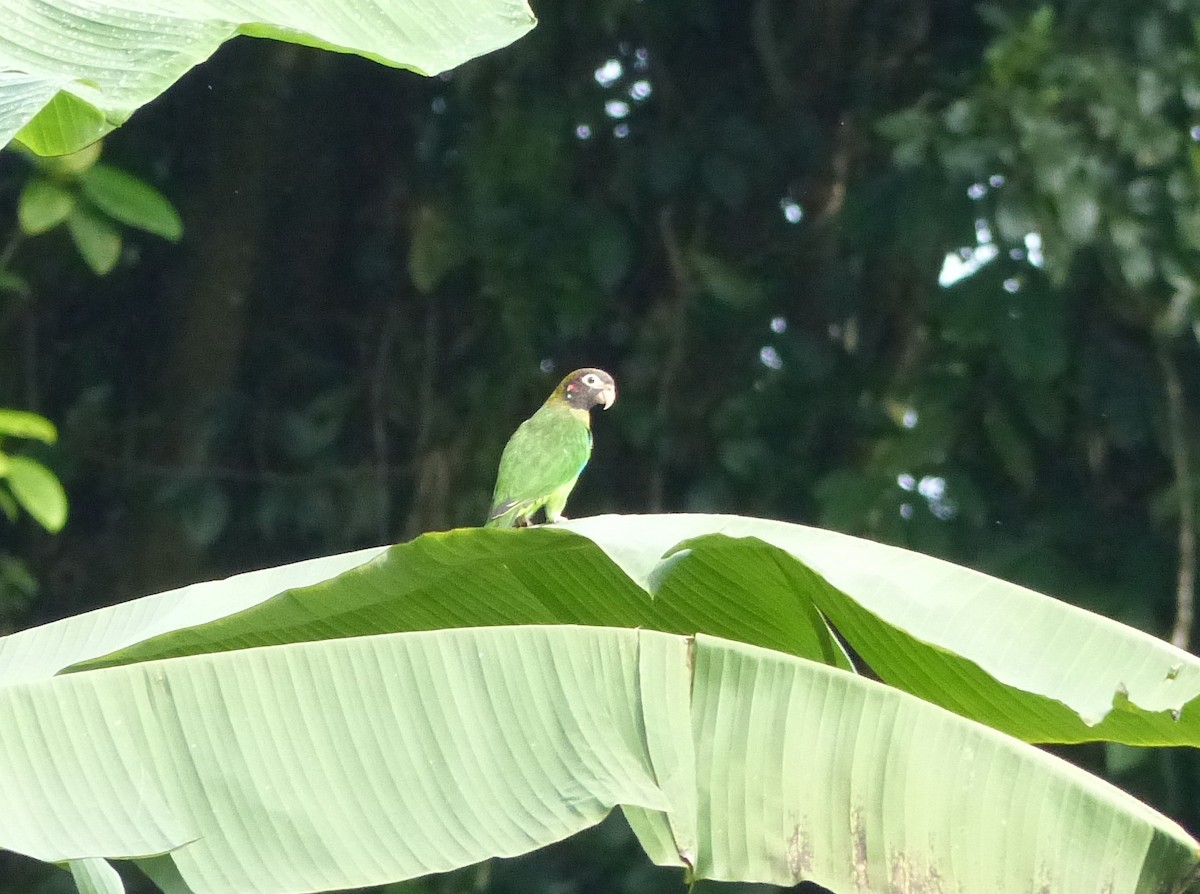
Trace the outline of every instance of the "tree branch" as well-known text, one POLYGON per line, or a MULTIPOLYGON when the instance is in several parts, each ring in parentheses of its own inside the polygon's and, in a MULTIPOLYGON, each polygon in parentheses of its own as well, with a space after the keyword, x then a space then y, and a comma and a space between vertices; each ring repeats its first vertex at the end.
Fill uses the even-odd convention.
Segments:
POLYGON ((1188 649, 1194 620, 1194 598, 1196 567, 1195 500, 1190 455, 1187 442, 1185 410, 1183 390, 1178 370, 1165 344, 1159 342, 1156 354, 1162 372, 1166 397, 1168 444, 1178 503, 1178 549, 1179 555, 1176 583, 1175 618, 1170 641, 1181 649, 1188 649))

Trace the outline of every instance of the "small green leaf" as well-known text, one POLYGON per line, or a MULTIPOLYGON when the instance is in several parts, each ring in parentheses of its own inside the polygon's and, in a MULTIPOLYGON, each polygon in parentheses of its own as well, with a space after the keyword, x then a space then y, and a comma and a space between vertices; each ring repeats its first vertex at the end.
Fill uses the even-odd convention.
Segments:
POLYGON ((57 439, 57 430, 53 423, 47 419, 37 414, 25 411, 5 409, 0 409, 0 435, 37 440, 52 445, 57 439))
POLYGON ((119 259, 122 241, 120 233, 102 217, 83 206, 76 206, 68 218, 67 223, 73 240, 82 258, 97 275, 105 275, 112 271, 119 259))
POLYGON ((76 196, 74 192, 60 184, 42 177, 35 177, 29 181, 21 192, 18 204, 18 222, 22 231, 27 235, 37 235, 55 228, 67 218, 75 204, 76 196))
POLYGON ((174 206, 156 189, 144 181, 128 173, 103 164, 96 164, 80 176, 84 193, 95 206, 112 218, 128 225, 176 242, 182 235, 182 223, 174 206))
POLYGON ((28 121, 15 135, 15 139, 38 155, 51 156, 65 152, 86 161, 88 148, 96 143, 115 126, 108 122, 103 112, 85 100, 64 90, 59 90, 33 119, 28 121))
POLYGON ((52 533, 59 531, 66 522, 68 510, 67 497, 56 475, 38 461, 22 456, 10 456, 8 462, 7 481, 19 503, 39 524, 52 533))
MULTIPOLYGON (((11 522, 15 522, 19 516, 19 507, 14 497, 7 491, 0 489, 0 512, 11 522)), ((0 478, 6 473, 7 463, 7 457, 0 456, 0 478)))

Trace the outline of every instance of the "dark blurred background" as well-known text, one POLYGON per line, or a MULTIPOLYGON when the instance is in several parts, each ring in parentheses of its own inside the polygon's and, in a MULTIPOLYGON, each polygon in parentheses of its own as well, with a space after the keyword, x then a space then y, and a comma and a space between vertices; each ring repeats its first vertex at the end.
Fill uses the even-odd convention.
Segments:
MULTIPOLYGON (((40 411, 60 425, 59 445, 30 451, 58 471, 70 496, 71 520, 60 535, 0 520, 0 628, 9 631, 176 585, 482 521, 504 439, 569 369, 598 364, 616 375, 621 399, 595 420, 596 450, 567 513, 705 511, 749 514, 816 524, 950 558, 1169 637, 1194 555, 1200 236, 1200 65, 1195 2, 887 0, 568 0, 536 3, 540 27, 515 45, 432 80, 348 56, 238 38, 105 141, 102 160, 150 182, 179 208, 186 232, 177 244, 129 230, 115 270, 97 277, 62 230, 24 239, 16 227, 17 198, 36 168, 11 150, 0 155, 0 264, 25 284, 0 295, 0 406, 40 411)), ((643 892, 679 889, 678 874, 650 869, 619 820, 539 855, 402 886, 393 891, 643 892)), ((1059 750, 1200 832, 1196 755, 1099 745, 1059 750)), ((0 854, 0 891, 59 891, 66 874, 0 854)))

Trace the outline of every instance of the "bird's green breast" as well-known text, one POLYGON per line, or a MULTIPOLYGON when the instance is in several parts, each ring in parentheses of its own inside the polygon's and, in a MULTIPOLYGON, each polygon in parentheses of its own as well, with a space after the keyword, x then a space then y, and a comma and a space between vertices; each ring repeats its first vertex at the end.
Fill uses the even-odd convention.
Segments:
POLYGON ((576 478, 587 463, 591 450, 591 436, 588 412, 575 410, 562 403, 548 401, 531 417, 520 425, 509 441, 502 455, 494 497, 493 505, 505 500, 525 500, 541 498, 576 478))

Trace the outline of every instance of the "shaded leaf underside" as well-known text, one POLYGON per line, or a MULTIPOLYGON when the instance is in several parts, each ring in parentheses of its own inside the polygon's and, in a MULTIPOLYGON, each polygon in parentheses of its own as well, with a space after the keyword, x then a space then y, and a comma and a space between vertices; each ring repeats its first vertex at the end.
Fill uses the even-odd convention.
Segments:
POLYGON ((452 4, 427 0, 398 0, 368 4, 339 0, 111 0, 83 4, 69 0, 0 0, 0 142, 1 147, 16 136, 40 154, 63 154, 81 149, 120 124, 237 33, 358 54, 384 64, 435 74, 512 42, 533 27, 535 21, 525 0, 457 0, 452 4))
POLYGON ((1127 795, 1055 758, 910 696, 824 665, 738 643, 634 630, 547 626, 452 630, 350 638, 157 661, 64 676, 0 689, 0 729, 22 729, 20 738, 0 740, 0 844, 49 860, 148 855, 168 849, 183 879, 195 892, 320 890, 381 883, 534 849, 589 826, 619 804, 657 862, 693 866, 698 877, 791 884, 809 878, 836 890, 1026 892, 1033 877, 1055 891, 1145 892, 1176 879, 1195 862, 1196 846, 1183 831, 1127 795), (45 791, 47 778, 59 778, 64 791, 45 791))

